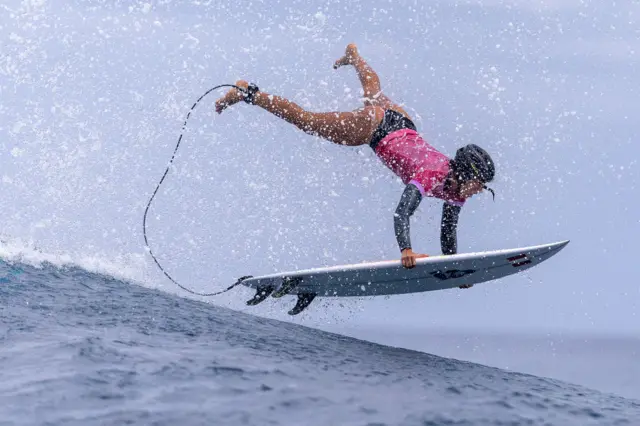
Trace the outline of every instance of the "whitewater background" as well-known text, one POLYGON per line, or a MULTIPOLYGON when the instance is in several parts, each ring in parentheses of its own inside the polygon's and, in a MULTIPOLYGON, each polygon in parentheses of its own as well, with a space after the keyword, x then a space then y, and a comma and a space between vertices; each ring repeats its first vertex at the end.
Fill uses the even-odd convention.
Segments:
MULTIPOLYGON (((248 290, 238 289, 206 302, 235 310, 360 337, 374 341, 572 381, 632 398, 640 397, 636 358, 639 351, 637 257, 639 171, 636 115, 638 90, 638 4, 633 2, 562 1, 360 2, 205 2, 5 1, 0 7, 0 187, 2 259, 17 263, 72 265, 189 298, 161 275, 145 251, 141 227, 143 210, 172 153, 188 108, 210 87, 244 78, 315 111, 350 110, 360 106, 361 90, 354 71, 330 67, 352 41, 381 77, 384 93, 407 107, 425 138, 451 156, 460 145, 476 142, 493 154, 498 166, 496 203, 488 196, 473 197, 462 215, 459 230, 459 251, 481 251, 571 239, 571 244, 556 258, 524 274, 464 291, 449 291, 374 299, 318 300, 302 315, 292 319, 285 314, 294 301, 288 298, 247 309, 248 290)), ((152 207, 148 225, 150 244, 162 263, 179 281, 198 291, 217 291, 242 275, 391 258, 398 255, 391 223, 402 185, 366 147, 344 148, 307 135, 262 110, 241 104, 218 116, 213 112, 214 93, 194 111, 173 168, 152 207)), ((440 204, 425 200, 412 223, 416 250, 437 254, 440 204)))

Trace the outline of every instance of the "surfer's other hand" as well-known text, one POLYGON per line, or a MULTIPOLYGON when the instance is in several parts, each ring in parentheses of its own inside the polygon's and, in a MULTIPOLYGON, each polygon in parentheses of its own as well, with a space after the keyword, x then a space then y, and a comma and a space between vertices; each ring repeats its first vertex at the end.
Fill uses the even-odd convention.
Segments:
POLYGON ((467 289, 473 287, 473 284, 466 284, 468 285, 462 285, 458 287, 461 289, 467 289))
POLYGON ((402 250, 401 259, 402 265, 406 268, 411 268, 415 267, 416 263, 416 259, 428 257, 430 255, 424 254, 414 253, 411 248, 407 248, 402 250))

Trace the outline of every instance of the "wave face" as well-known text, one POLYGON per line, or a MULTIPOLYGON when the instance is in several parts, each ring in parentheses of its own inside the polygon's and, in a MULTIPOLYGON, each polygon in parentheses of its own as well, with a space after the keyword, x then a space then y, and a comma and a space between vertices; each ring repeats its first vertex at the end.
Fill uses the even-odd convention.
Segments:
POLYGON ((536 424, 580 425, 631 424, 640 417, 640 403, 580 386, 403 349, 389 347, 296 325, 252 316, 154 290, 72 266, 29 265, 14 261, 0 263, 0 291, 2 328, 0 398, 0 420, 9 425, 43 424, 80 425, 138 423, 143 424, 324 425, 398 425, 481 425, 536 424))

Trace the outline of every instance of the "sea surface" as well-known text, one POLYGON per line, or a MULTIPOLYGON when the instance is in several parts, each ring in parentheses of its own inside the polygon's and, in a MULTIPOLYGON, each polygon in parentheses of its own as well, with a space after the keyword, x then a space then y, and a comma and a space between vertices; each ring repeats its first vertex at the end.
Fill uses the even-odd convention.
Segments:
POLYGON ((635 425, 640 424, 640 401, 570 383, 385 345, 288 323, 261 318, 140 286, 108 275, 93 273, 77 266, 32 265, 15 261, 0 261, 0 425, 104 425, 117 424, 192 425, 635 425))

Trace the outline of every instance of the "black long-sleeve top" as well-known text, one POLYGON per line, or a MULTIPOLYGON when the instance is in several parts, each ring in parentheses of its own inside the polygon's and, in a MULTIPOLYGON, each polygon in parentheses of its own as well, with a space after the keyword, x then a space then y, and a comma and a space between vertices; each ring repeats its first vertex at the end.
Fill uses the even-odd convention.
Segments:
MULTIPOLYGON (((407 248, 411 248, 410 231, 410 218, 416 210, 422 199, 422 195, 417 187, 412 184, 408 184, 405 188, 395 212, 394 217, 394 228, 397 241, 401 251, 407 248)), ((441 233, 440 237, 442 253, 448 255, 457 253, 457 225, 461 208, 445 202, 443 206, 441 224, 441 233)))

